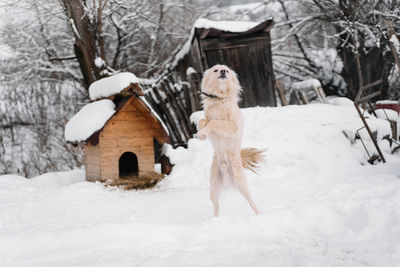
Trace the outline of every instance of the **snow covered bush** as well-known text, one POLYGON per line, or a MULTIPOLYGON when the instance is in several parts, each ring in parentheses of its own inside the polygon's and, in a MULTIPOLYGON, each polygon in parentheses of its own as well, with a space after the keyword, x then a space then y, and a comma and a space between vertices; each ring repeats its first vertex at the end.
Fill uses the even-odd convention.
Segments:
POLYGON ((86 98, 85 91, 79 90, 79 86, 74 88, 71 84, 68 85, 49 82, 42 82, 35 86, 26 84, 22 86, 15 85, 3 86, 0 98, 0 112, 1 116, 0 127, 0 137, 1 141, 0 152, 0 174, 11 173, 15 173, 29 177, 51 171, 68 170, 76 167, 80 167, 83 161, 83 157, 81 149, 67 144, 64 139, 64 127, 69 118, 78 111, 82 104, 86 102, 86 98))

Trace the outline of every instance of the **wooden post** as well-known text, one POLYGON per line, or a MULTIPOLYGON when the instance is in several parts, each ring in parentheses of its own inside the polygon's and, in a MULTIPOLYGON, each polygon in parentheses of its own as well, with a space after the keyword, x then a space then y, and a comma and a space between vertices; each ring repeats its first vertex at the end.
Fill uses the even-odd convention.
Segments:
POLYGON ((184 93, 185 102, 186 106, 186 111, 187 109, 188 114, 191 114, 195 111, 192 108, 192 103, 190 96, 189 87, 188 83, 184 82, 183 84, 182 82, 182 89, 184 93))
POLYGON ((192 101, 193 106, 192 107, 193 110, 196 111, 201 109, 201 101, 199 93, 200 89, 200 82, 199 75, 196 73, 192 73, 187 77, 188 79, 190 84, 191 94, 193 98, 191 98, 195 101, 192 101))
POLYGON ((300 91, 297 92, 300 98, 303 103, 304 104, 308 104, 308 102, 306 98, 302 92, 300 91))
POLYGON ((392 132, 392 139, 395 139, 393 140, 398 141, 397 125, 397 123, 398 122, 389 120, 392 132))
POLYGON ((357 69, 359 88, 360 90, 363 86, 363 79, 361 67, 360 60, 359 52, 357 47, 357 43, 353 32, 352 38, 354 50, 355 56, 356 61, 357 69))
POLYGON ((284 87, 282 83, 278 78, 276 81, 275 79, 275 86, 277 89, 278 93, 282 106, 286 106, 289 105, 289 104, 286 98, 284 90, 284 87))
POLYGON ((168 157, 166 155, 162 155, 161 158, 161 172, 164 174, 168 175, 171 171, 173 166, 170 162, 168 157))

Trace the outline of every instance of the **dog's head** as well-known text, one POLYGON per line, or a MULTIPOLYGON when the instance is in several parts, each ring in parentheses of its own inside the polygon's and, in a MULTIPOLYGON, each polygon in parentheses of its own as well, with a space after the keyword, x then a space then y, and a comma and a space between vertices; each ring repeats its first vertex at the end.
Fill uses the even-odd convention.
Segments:
POLYGON ((214 95, 220 98, 229 98, 237 100, 239 96, 241 91, 241 87, 237 77, 236 73, 228 67, 224 65, 216 65, 211 68, 205 71, 204 74, 201 85, 201 90, 205 93, 210 95, 214 95))

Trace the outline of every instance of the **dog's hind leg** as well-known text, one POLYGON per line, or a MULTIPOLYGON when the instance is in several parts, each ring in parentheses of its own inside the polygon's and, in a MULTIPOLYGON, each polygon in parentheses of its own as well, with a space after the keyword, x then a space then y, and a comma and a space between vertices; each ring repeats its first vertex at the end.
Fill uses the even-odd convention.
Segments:
POLYGON ((236 163, 232 164, 234 180, 239 190, 248 202, 250 206, 254 211, 257 214, 261 213, 260 212, 257 207, 251 196, 249 191, 247 185, 244 173, 243 168, 240 163, 234 162, 236 163))
POLYGON ((245 181, 239 184, 238 185, 239 190, 246 199, 251 207, 254 211, 257 214, 261 213, 260 212, 257 207, 252 198, 249 191, 248 190, 247 186, 245 181))
POLYGON ((214 155, 214 157, 211 169, 210 186, 210 197, 213 205, 214 211, 214 216, 217 217, 219 213, 219 196, 221 188, 221 174, 218 168, 217 158, 214 155))
POLYGON ((213 181, 215 182, 211 182, 211 186, 210 188, 211 190, 210 195, 214 210, 214 215, 216 218, 219 214, 219 200, 220 186, 218 181, 213 181))

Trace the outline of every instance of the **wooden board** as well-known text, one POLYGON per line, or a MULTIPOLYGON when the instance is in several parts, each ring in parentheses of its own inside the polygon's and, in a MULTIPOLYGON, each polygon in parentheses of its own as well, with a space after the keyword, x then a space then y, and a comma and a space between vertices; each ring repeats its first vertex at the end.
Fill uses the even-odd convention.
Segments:
POLYGON ((84 153, 85 155, 85 170, 86 180, 90 181, 94 181, 102 179, 101 178, 100 157, 100 155, 99 146, 94 146, 89 143, 85 145, 84 153))

